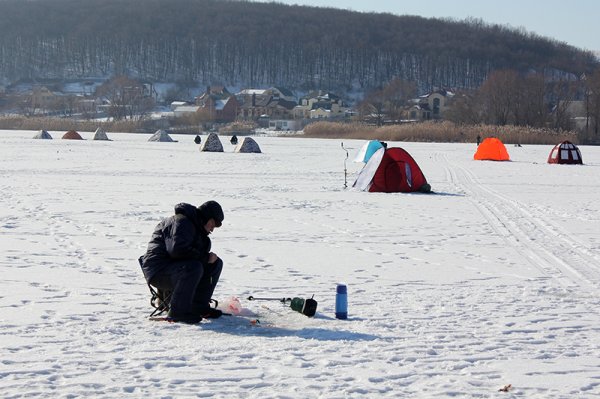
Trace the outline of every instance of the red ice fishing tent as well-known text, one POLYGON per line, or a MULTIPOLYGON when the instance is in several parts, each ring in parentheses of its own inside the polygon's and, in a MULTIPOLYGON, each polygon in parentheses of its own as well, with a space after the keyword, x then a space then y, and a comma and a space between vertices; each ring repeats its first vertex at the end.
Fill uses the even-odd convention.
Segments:
POLYGON ((82 140, 82 138, 80 134, 74 130, 69 130, 69 131, 65 133, 62 137, 62 139, 75 140, 82 140))
POLYGON ((401 148, 380 148, 371 157, 360 173, 353 185, 353 187, 363 191, 376 192, 430 192, 431 188, 417 163, 408 152, 401 148))
POLYGON ((510 159, 509 155, 502 141, 493 137, 484 139, 478 147, 476 152, 474 155, 474 160, 482 160, 505 161, 509 161, 510 159))
POLYGON ((547 162, 553 164, 583 164, 581 155, 580 151, 577 146, 572 143, 568 141, 564 141, 554 146, 549 155, 547 162))

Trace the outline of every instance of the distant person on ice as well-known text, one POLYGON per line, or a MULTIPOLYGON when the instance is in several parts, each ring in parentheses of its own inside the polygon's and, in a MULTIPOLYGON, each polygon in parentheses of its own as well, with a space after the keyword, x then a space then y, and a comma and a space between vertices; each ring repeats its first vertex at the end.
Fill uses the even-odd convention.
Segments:
POLYGON ((213 230, 221 226, 224 216, 221 206, 215 201, 207 201, 198 207, 185 203, 180 203, 175 206, 175 214, 161 221, 154 230, 146 252, 140 259, 143 272, 148 283, 164 292, 172 292, 168 317, 174 321, 189 323, 198 323, 204 318, 218 318, 223 314, 219 309, 211 308, 209 304, 222 270, 223 262, 215 253, 211 252, 211 241, 209 237, 213 230))

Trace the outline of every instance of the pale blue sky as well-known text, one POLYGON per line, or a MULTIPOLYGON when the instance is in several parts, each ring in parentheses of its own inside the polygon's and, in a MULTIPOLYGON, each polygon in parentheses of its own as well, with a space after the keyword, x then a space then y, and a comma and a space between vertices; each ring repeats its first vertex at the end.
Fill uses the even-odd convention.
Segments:
MULTIPOLYGON (((600 0, 506 0, 502 1, 484 0, 430 0, 426 2, 409 0, 277 0, 276 3, 305 5, 346 9, 365 12, 386 12, 399 15, 417 15, 425 17, 443 18, 447 17, 460 20, 470 17, 478 18, 489 23, 507 25, 514 28, 523 28, 528 31, 566 43, 577 47, 600 52, 600 0)), ((260 0, 264 2, 272 2, 269 0, 260 0)))

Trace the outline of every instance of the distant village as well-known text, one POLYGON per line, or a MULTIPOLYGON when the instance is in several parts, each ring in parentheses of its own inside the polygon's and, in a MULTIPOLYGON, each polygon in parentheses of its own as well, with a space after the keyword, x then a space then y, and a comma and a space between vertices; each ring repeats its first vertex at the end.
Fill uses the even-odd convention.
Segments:
POLYGON ((358 119, 375 124, 380 120, 385 124, 399 123, 410 121, 415 122, 433 119, 440 119, 446 104, 446 99, 453 94, 445 91, 430 93, 413 100, 412 105, 406 109, 402 119, 392 119, 386 115, 382 116, 373 112, 361 113, 346 100, 334 93, 323 91, 313 91, 297 99, 291 91, 280 87, 273 87, 266 89, 245 89, 235 94, 230 94, 224 86, 210 86, 202 96, 197 97, 194 105, 174 103, 172 112, 177 116, 182 112, 201 112, 205 110, 214 116, 214 120, 218 122, 249 121, 256 121, 260 127, 268 128, 276 130, 301 130, 306 124, 319 120, 342 121, 352 119, 358 119))
POLYGON ((164 96, 153 84, 148 83, 119 88, 118 100, 109 95, 97 94, 101 82, 90 82, 54 85, 32 84, 20 84, 9 87, 0 87, 0 114, 7 115, 36 116, 70 118, 89 120, 108 120, 115 117, 115 107, 128 109, 119 116, 153 120, 155 128, 174 128, 178 125, 185 125, 185 121, 193 125, 200 124, 207 128, 235 122, 246 123, 259 128, 282 131, 299 131, 312 122, 323 120, 334 121, 358 121, 374 125, 393 124, 442 119, 453 93, 446 90, 438 90, 410 100, 400 114, 386 115, 384 111, 374 108, 366 111, 358 108, 355 100, 343 98, 335 93, 320 90, 312 91, 298 97, 290 90, 283 87, 248 88, 232 93, 227 87, 220 85, 207 86, 204 92, 190 100, 165 101, 164 96))
MULTIPOLYGON (((80 121, 103 121, 129 120, 142 122, 146 131, 165 129, 181 133, 227 129, 231 132, 239 130, 248 132, 258 129, 265 129, 277 131, 302 131, 308 124, 319 121, 354 122, 376 126, 449 120, 453 107, 460 96, 448 89, 437 89, 413 98, 406 98, 396 101, 392 108, 390 99, 356 98, 345 98, 331 91, 317 90, 298 96, 291 90, 284 87, 250 88, 231 90, 222 85, 212 85, 195 89, 196 95, 189 95, 190 88, 175 89, 167 84, 144 83, 125 77, 108 80, 96 80, 68 83, 20 83, 9 86, 0 86, 0 116, 43 117, 65 118, 80 121)), ((559 110, 570 119, 569 126, 580 131, 587 131, 590 123, 589 108, 584 101, 573 100, 547 111, 549 115, 559 110)))

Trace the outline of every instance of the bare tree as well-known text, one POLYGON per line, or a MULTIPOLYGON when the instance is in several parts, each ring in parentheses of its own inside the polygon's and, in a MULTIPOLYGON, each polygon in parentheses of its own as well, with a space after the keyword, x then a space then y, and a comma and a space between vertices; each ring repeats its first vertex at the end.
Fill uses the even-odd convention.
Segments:
POLYGON ((397 78, 396 77, 381 88, 372 91, 367 94, 361 103, 359 109, 374 115, 378 126, 382 125, 386 116, 392 119, 399 119, 408 100, 415 97, 416 93, 416 83, 410 82, 397 78))
POLYGON ((513 116, 512 123, 516 125, 539 127, 544 127, 549 118, 549 110, 545 101, 545 84, 544 77, 539 74, 533 74, 526 77, 519 77, 514 81, 513 92, 512 112, 513 116))
POLYGON ((369 120, 374 119, 378 127, 382 125, 384 120, 386 111, 385 106, 385 97, 382 89, 371 91, 371 92, 367 94, 363 100, 359 105, 359 110, 364 117, 369 120))
POLYGON ((146 92, 143 83, 125 76, 117 76, 102 84, 96 91, 96 96, 105 98, 110 102, 109 111, 109 115, 115 119, 140 119, 148 113, 152 108, 154 101, 146 92))
POLYGON ((499 125, 505 125, 509 123, 511 114, 514 114, 514 102, 517 101, 518 91, 518 72, 511 70, 493 71, 488 78, 482 85, 479 90, 480 100, 483 107, 483 117, 487 123, 499 125))
POLYGON ((397 78, 395 78, 383 87, 381 93, 385 106, 389 115, 392 119, 400 119, 402 113, 408 101, 416 96, 417 92, 417 88, 415 82, 410 82, 397 78))
POLYGON ((586 132, 588 139, 595 143, 600 141, 600 69, 598 69, 585 78, 585 83, 586 116, 588 121, 586 132))
POLYGON ((478 95, 476 91, 463 90, 465 91, 457 91, 454 96, 450 101, 444 115, 447 120, 460 124, 477 124, 482 122, 482 112, 478 95))
POLYGON ((19 95, 16 99, 16 103, 17 107, 21 113, 27 116, 32 116, 37 115, 40 110, 40 103, 36 100, 36 96, 32 93, 27 94, 19 95))
POLYGON ((559 129, 568 130, 572 129, 571 115, 569 113, 570 106, 576 97, 579 85, 579 82, 575 82, 565 79, 561 79, 551 83, 547 86, 547 94, 553 107, 552 118, 552 127, 555 129, 559 129))
POLYGON ((97 113, 97 103, 95 99, 89 97, 80 98, 77 102, 76 107, 78 113, 84 118, 88 120, 92 119, 97 113))
POLYGON ((71 95, 64 95, 66 96, 57 97, 54 102, 53 107, 56 111, 60 112, 63 116, 73 116, 77 111, 77 103, 78 101, 77 96, 71 95))

